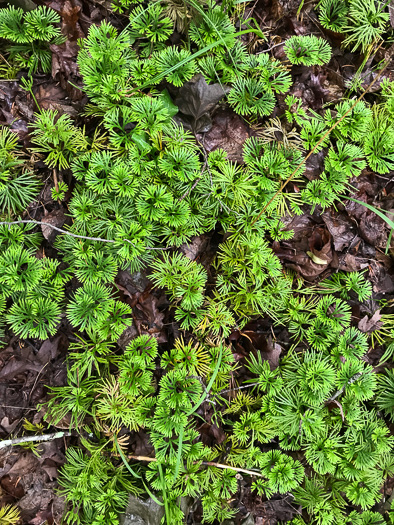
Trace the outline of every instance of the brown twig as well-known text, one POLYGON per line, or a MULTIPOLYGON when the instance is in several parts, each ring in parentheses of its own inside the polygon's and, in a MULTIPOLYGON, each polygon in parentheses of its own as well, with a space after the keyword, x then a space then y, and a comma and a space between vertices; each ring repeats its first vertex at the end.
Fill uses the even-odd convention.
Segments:
POLYGON ((336 400, 331 401, 340 409, 341 417, 343 422, 345 422, 345 418, 342 405, 336 400))
POLYGON ((372 87, 382 75, 389 63, 389 59, 386 59, 386 62, 384 66, 373 80, 365 90, 356 100, 352 106, 347 110, 339 120, 334 123, 331 127, 319 140, 307 155, 298 165, 291 174, 282 184, 275 194, 263 208, 256 218, 250 223, 252 227, 260 218, 269 206, 283 190, 287 185, 295 176, 298 172, 301 167, 302 167, 315 151, 318 147, 329 135, 345 118, 364 97, 369 91, 372 87))
POLYGON ((55 189, 58 194, 59 191, 59 186, 58 184, 57 171, 55 167, 53 170, 53 177, 55 189))
MULTIPOLYGON (((31 220, 18 220, 20 221, 4 222, 0 222, 0 226, 5 225, 9 226, 19 224, 34 224, 38 225, 47 226, 61 233, 63 233, 75 238, 77 238, 94 241, 104 242, 111 243, 115 243, 115 241, 113 240, 98 238, 90 237, 74 234, 51 224, 46 222, 31 220)), ((131 241, 126 241, 129 242, 131 241)))
MULTIPOLYGON (((258 472, 251 470, 244 469, 223 464, 209 461, 210 462, 201 462, 201 465, 206 466, 211 466, 222 469, 232 470, 237 472, 241 472, 250 475, 260 477, 264 477, 264 475, 258 472)), ((155 458, 144 456, 139 456, 129 455, 127 459, 132 459, 138 461, 151 462, 155 462, 158 460, 155 458)), ((195 464, 200 462, 196 461, 195 464)))
POLYGON ((128 455, 127 457, 128 459, 132 459, 137 461, 150 462, 156 462, 157 460, 158 459, 146 456, 140 456, 128 455))
POLYGON ((218 468, 232 470, 237 472, 241 472, 250 475, 260 477, 265 477, 264 475, 258 472, 251 470, 244 469, 223 464, 212 462, 202 462, 201 464, 205 466, 213 466, 218 468))

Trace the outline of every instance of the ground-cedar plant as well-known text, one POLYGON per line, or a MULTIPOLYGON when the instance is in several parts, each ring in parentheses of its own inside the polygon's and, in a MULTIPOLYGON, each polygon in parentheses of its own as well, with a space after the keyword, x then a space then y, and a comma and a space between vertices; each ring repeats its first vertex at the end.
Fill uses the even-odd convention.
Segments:
MULTIPOLYGON (((262 501, 285 494, 296 508, 302 508, 291 524, 377 524, 394 522, 388 505, 382 513, 382 487, 394 473, 392 423, 394 419, 393 332, 383 330, 382 341, 389 340, 383 368, 376 370, 365 359, 372 342, 352 321, 352 304, 369 302, 373 291, 367 273, 339 272, 312 286, 283 268, 271 245, 293 237, 283 218, 304 213, 321 213, 352 194, 352 181, 366 168, 384 177, 394 169, 394 84, 385 79, 376 93, 357 102, 354 92, 316 112, 304 106, 303 101, 290 93, 293 67, 319 67, 331 61, 331 43, 320 35, 294 35, 283 43, 283 60, 274 59, 264 47, 257 53, 241 39, 248 32, 264 42, 264 34, 237 1, 112 1, 113 12, 124 17, 123 30, 107 21, 91 26, 86 38, 79 40, 78 66, 88 103, 78 119, 38 105, 29 129, 30 154, 38 155, 52 173, 69 173, 68 184, 56 177, 51 198, 60 204, 66 197, 69 220, 49 256, 37 254, 43 240, 39 226, 26 222, 25 208, 36 199, 43 185, 13 129, 0 128, 0 308, 2 336, 9 332, 23 339, 44 340, 58 333, 61 323, 70 325, 74 336, 69 348, 67 385, 50 388, 44 416, 50 429, 66 418, 75 437, 59 476, 59 491, 67 503, 63 522, 69 525, 116 525, 130 494, 154 498, 164 509, 163 524, 185 524, 183 498, 201 503, 203 523, 222 523, 236 516, 240 479, 262 501), (197 75, 223 91, 218 99, 258 131, 243 144, 243 163, 231 161, 221 148, 207 154, 192 128, 180 124, 173 94, 197 75), (133 310, 114 284, 119 271, 147 272, 153 286, 166 292, 178 336, 164 346, 147 333, 134 337, 122 350, 117 340, 133 322, 133 310), (256 350, 236 363, 230 336, 258 318, 269 319, 274 330, 286 328, 290 340, 275 367, 256 350), (221 237, 214 259, 205 265, 184 255, 180 248, 199 236, 213 233, 221 237), (148 435, 153 452, 149 458, 130 458, 129 438, 141 431, 148 435), (207 446, 200 438, 199 427, 209 411, 210 422, 224 430, 220 446, 207 446), (303 161, 310 151, 324 151, 324 171, 315 178, 306 177, 303 161), (289 176, 293 182, 280 191, 289 176)), ((34 97, 36 74, 51 71, 51 45, 63 43, 58 13, 44 6, 27 12, 13 6, 0 8, 0 35, 8 63, 7 76, 19 75, 22 87, 34 97)), ((374 0, 321 0, 314 9, 322 27, 342 35, 343 46, 366 57, 390 34, 388 5, 374 0)), ((1 511, 0 523, 17 523, 19 513, 11 508, 1 511)))

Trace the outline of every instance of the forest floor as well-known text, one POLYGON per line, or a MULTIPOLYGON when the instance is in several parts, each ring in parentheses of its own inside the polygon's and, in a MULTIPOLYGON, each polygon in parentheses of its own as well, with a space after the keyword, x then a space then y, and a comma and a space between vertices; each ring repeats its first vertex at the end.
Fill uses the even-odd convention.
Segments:
MULTIPOLYGON (((339 270, 358 271, 366 269, 373 286, 373 297, 361 309, 356 300, 352 302, 353 323, 368 334, 381 327, 381 309, 394 300, 394 275, 388 227, 374 212, 355 202, 343 201, 322 213, 318 210, 287 219, 286 226, 294 230, 294 238, 271 244, 285 268, 293 270, 311 285, 339 270)), ((65 385, 68 346, 75 338, 71 327, 65 319, 56 336, 41 342, 16 337, 6 332, 6 344, 0 351, 0 438, 4 440, 33 432, 43 434, 55 430, 67 430, 70 422, 66 420, 49 431, 43 421, 44 409, 37 411, 37 405, 49 399, 47 387, 65 385)), ((333 57, 328 65, 315 68, 301 66, 292 68, 293 84, 290 93, 301 98, 305 106, 319 112, 326 103, 340 100, 361 64, 362 55, 342 50, 340 39, 333 33, 323 31, 307 1, 298 15, 298 0, 257 0, 249 3, 250 12, 267 36, 267 41, 254 43, 262 49, 271 48, 272 57, 283 59, 283 41, 295 34, 315 34, 329 39, 333 49, 333 57)), ((43 443, 0 449, 0 508, 8 503, 17 504, 21 511, 23 523, 31 525, 60 524, 65 502, 56 493, 58 470, 65 462, 65 448, 78 441, 78 437, 66 437, 43 443)), ((51 46, 53 57, 51 74, 34 74, 35 98, 42 109, 55 109, 72 117, 79 125, 87 99, 80 88, 82 84, 77 65, 78 39, 86 36, 90 26, 107 20, 120 29, 127 24, 127 18, 112 13, 106 0, 49 0, 36 2, 51 7, 62 17, 62 33, 68 38, 64 44, 51 46)), ((171 320, 168 300, 163 291, 155 290, 143 272, 136 276, 121 270, 115 280, 125 302, 133 307, 134 325, 125 337, 129 339, 135 334, 151 334, 162 344, 174 339, 178 329, 171 320)), ((211 105, 208 85, 204 93, 184 93, 185 102, 198 107, 201 115, 208 113, 213 122, 209 131, 197 134, 207 153, 220 147, 226 151, 230 160, 241 161, 243 141, 257 132, 224 104, 211 105)), ((286 329, 273 328, 271 320, 260 318, 249 323, 242 332, 235 331, 230 335, 235 359, 239 364, 252 349, 260 350, 274 367, 289 340, 286 329)), ((35 105, 29 94, 16 81, 0 80, 0 124, 9 125, 17 131, 26 151, 31 147, 28 126, 33 120, 35 105)), ((72 188, 71 177, 67 170, 62 176, 71 189, 63 202, 54 202, 51 196, 52 172, 37 155, 31 155, 31 163, 45 183, 39 197, 24 213, 25 217, 62 227, 69 222, 67 204, 72 188)), ((394 173, 379 175, 366 168, 353 183, 355 198, 394 214, 394 173)), ((257 525, 271 525, 291 519, 298 510, 283 498, 264 502, 246 487, 240 512, 234 523, 240 523, 251 512, 257 525)), ((218 233, 202 235, 181 250, 203 264, 212 260, 218 244, 218 233)), ((203 441, 210 444, 221 444, 224 438, 223 430, 211 422, 199 428, 203 441)), ((308 158, 305 176, 311 180, 323 170, 324 150, 308 158)), ((373 78, 376 65, 384 56, 378 52, 364 67, 362 84, 365 88, 373 78)), ((45 240, 41 247, 43 253, 56 259, 53 230, 42 226, 45 240)), ((135 440, 133 454, 147 456, 151 451, 146 434, 139 432, 135 440)), ((384 350, 377 344, 367 355, 368 362, 375 368, 384 350)), ((390 479, 385 485, 386 496, 391 494, 394 480, 390 479)), ((365 97, 371 102, 380 82, 365 97)), ((390 78, 392 74, 392 61, 383 76, 390 78)), ((245 42, 252 40, 252 35, 244 35, 245 42)))

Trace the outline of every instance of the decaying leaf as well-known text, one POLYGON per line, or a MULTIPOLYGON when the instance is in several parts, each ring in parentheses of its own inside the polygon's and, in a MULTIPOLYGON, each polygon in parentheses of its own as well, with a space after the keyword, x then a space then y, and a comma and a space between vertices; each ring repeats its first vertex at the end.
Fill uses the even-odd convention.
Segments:
POLYGON ((383 326, 383 322, 381 320, 380 322, 381 318, 380 310, 377 310, 371 318, 367 318, 369 317, 367 315, 360 320, 358 324, 358 329, 363 332, 371 334, 370 333, 376 330, 378 330, 383 326))
POLYGON ((196 133, 208 131, 212 124, 210 114, 222 98, 229 92, 230 88, 220 84, 207 84, 204 76, 198 73, 191 81, 187 82, 180 88, 174 101, 181 114, 182 121, 191 128, 196 133))

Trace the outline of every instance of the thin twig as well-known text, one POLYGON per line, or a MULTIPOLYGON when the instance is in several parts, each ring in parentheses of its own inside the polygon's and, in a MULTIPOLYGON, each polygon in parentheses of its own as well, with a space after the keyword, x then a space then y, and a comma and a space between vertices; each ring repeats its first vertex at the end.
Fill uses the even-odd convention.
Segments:
POLYGON ((44 435, 30 436, 6 440, 0 442, 0 450, 9 446, 19 445, 24 443, 35 442, 43 442, 52 441, 59 438, 68 437, 72 436, 71 432, 63 431, 53 433, 44 435))
POLYGON ((327 404, 334 401, 341 395, 342 395, 345 390, 347 386, 353 383, 362 376, 362 373, 357 373, 349 379, 349 381, 340 389, 330 398, 325 402, 327 404))
MULTIPOLYGON (((31 224, 47 226, 61 233, 63 233, 72 237, 86 240, 102 242, 111 243, 115 243, 118 241, 108 239, 98 238, 74 234, 66 230, 64 230, 53 225, 45 222, 32 220, 18 220, 20 221, 4 222, 0 222, 0 226, 5 225, 9 226, 19 224, 26 224, 30 223, 31 224)), ((160 250, 164 251, 170 248, 152 247, 147 247, 146 250, 160 250)), ((132 242, 124 238, 123 241, 135 246, 132 242)))
POLYGON ((253 386, 257 386, 260 384, 257 382, 246 385, 244 385, 237 387, 224 390, 218 393, 218 395, 226 394, 227 393, 245 389, 248 388, 255 387, 253 386))
POLYGON ((156 462, 157 460, 158 459, 146 456, 140 456, 128 455, 127 457, 128 459, 132 459, 137 461, 150 462, 156 462))
MULTIPOLYGON (((264 475, 258 472, 251 470, 244 469, 223 464, 209 461, 210 462, 202 462, 201 465, 206 466, 212 466, 218 468, 236 471, 237 472, 241 472, 250 475, 260 477, 264 477, 264 475)), ((129 455, 127 459, 132 459, 137 461, 152 462, 157 462, 157 459, 155 458, 144 456, 139 456, 129 455)), ((198 461, 194 461, 195 464, 199 463, 198 461)))
POLYGON ((12 66, 10 64, 0 52, 0 57, 8 66, 9 67, 11 68, 12 66))
POLYGON ((11 405, 2 405, 2 408, 9 408, 23 410, 36 410, 35 407, 23 407, 11 405))
POLYGON ((342 405, 336 400, 332 400, 333 403, 337 405, 340 410, 342 421, 345 422, 345 418, 342 405))
POLYGON ((202 462, 201 464, 205 466, 213 466, 218 468, 232 470, 237 472, 241 472, 249 475, 261 477, 265 477, 264 475, 258 472, 251 470, 244 469, 223 464, 212 462, 202 462))
POLYGON ((113 240, 98 238, 90 237, 74 234, 51 224, 46 222, 31 220, 18 220, 20 221, 4 222, 0 222, 0 226, 5 225, 9 226, 19 224, 25 224, 29 223, 38 225, 47 226, 61 233, 63 233, 75 238, 77 238, 94 241, 104 242, 111 243, 115 243, 115 241, 113 240))
POLYGON ((318 147, 330 134, 345 118, 355 107, 364 97, 369 91, 372 87, 382 75, 389 63, 389 59, 387 59, 385 65, 366 89, 356 100, 352 106, 347 110, 339 120, 334 123, 331 127, 319 140, 307 155, 298 165, 291 174, 282 184, 275 194, 263 208, 256 218, 250 223, 252 227, 260 218, 269 206, 295 176, 298 172, 301 167, 302 167, 315 151, 318 147))
POLYGON ((200 180, 198 177, 190 189, 187 190, 179 200, 179 202, 180 202, 186 198, 193 190, 197 185, 200 180))
POLYGON ((53 170, 53 176, 55 189, 57 193, 59 192, 59 188, 57 176, 57 171, 55 167, 53 170))
POLYGON ((258 55, 264 53, 266 53, 278 47, 286 44, 286 41, 281 41, 283 42, 278 43, 267 49, 261 51, 255 54, 257 54, 258 55))

